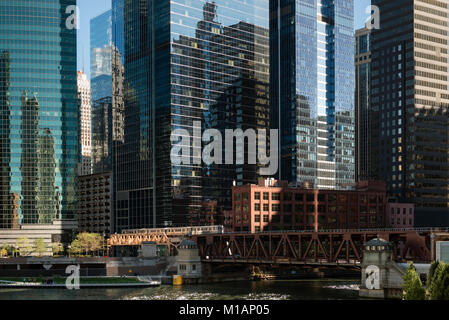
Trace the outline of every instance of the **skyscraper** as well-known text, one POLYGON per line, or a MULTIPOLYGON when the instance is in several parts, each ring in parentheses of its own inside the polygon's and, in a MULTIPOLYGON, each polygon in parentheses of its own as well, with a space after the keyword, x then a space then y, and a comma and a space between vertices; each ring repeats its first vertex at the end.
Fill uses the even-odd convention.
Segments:
POLYGON ((270 2, 270 34, 271 66, 270 73, 271 127, 279 130, 279 155, 280 163, 279 178, 296 184, 319 188, 343 188, 354 183, 355 179, 354 74, 354 60, 353 0, 334 1, 330 0, 275 0, 270 2))
POLYGON ((112 96, 112 15, 112 11, 109 10, 90 20, 90 26, 91 72, 92 101, 112 96))
POLYGON ((371 48, 370 36, 371 30, 366 28, 356 30, 355 57, 355 84, 356 88, 355 93, 356 134, 356 177, 357 181, 369 180, 371 178, 369 173, 370 163, 370 152, 371 138, 370 134, 371 124, 369 115, 370 105, 370 88, 371 48))
POLYGON ((380 8, 380 29, 372 30, 371 109, 370 121, 373 127, 371 138, 371 175, 387 182, 388 194, 396 199, 415 203, 416 225, 449 224, 449 170, 448 145, 449 116, 447 112, 449 105, 448 82, 448 51, 449 31, 447 18, 449 14, 448 1, 436 0, 400 0, 392 2, 373 0, 372 4, 380 8))
MULTIPOLYGON (((266 128, 268 124, 268 76, 269 72, 268 29, 268 0, 258 0, 244 5, 239 1, 184 1, 170 0, 154 1, 150 0, 138 1, 113 0, 113 40, 117 53, 113 55, 113 60, 122 61, 124 69, 123 82, 117 81, 113 70, 113 85, 123 89, 124 139, 117 147, 117 158, 114 165, 116 196, 116 226, 118 231, 124 228, 195 224, 190 218, 200 213, 203 199, 218 200, 222 203, 230 203, 232 180, 256 181, 255 167, 206 167, 201 162, 201 129, 214 128, 218 130, 242 128, 266 128), (192 161, 190 165, 173 165, 169 156, 174 143, 169 139, 174 129, 187 129, 191 134, 192 161), (115 58, 119 53, 120 59, 115 58)), ((118 98, 113 104, 120 103, 118 98)))
POLYGON ((76 0, 17 1, 0 1, 0 160, 2 164, 0 172, 0 228, 12 229, 27 224, 51 224, 58 220, 64 221, 75 218, 76 210, 76 186, 78 151, 78 123, 76 65, 76 29, 69 27, 70 14, 66 13, 67 8, 76 4, 76 0))
POLYGON ((79 121, 80 119, 79 127, 80 131, 79 135, 80 137, 80 160, 78 171, 78 175, 88 175, 92 173, 92 140, 91 117, 92 119, 91 110, 91 91, 90 82, 84 72, 78 71, 77 76, 78 97, 79 105, 79 121))

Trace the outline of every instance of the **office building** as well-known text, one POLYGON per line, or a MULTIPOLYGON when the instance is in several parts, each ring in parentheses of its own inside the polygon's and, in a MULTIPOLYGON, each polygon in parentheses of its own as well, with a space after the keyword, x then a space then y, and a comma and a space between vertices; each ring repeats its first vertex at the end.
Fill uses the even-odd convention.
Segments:
POLYGON ((179 1, 173 0, 151 1, 126 0, 126 8, 123 0, 114 0, 112 4, 114 59, 117 68, 122 61, 123 73, 113 67, 113 107, 123 111, 124 127, 124 141, 117 144, 114 165, 114 184, 116 195, 116 231, 135 228, 192 225, 201 212, 203 201, 215 201, 230 206, 231 200, 230 188, 233 181, 255 181, 257 166, 224 167, 206 166, 201 162, 201 146, 196 141, 201 141, 201 129, 215 128, 220 132, 224 129, 268 128, 268 95, 269 65, 268 0, 258 0, 244 5, 239 1, 179 1), (187 129, 193 138, 190 145, 193 151, 190 164, 173 165, 170 156, 172 147, 171 134, 174 129, 187 129))
POLYGON ((356 87, 355 96, 356 134, 356 180, 361 181, 370 179, 370 175, 369 171, 370 165, 370 134, 371 124, 369 115, 370 105, 370 71, 371 63, 370 40, 371 29, 364 28, 356 31, 355 48, 355 89, 356 87))
POLYGON ((112 181, 110 172, 103 173, 80 176, 78 178, 78 197, 79 201, 78 208, 78 232, 87 232, 100 234, 107 237, 111 233, 112 227, 112 181))
POLYGON ((236 232, 255 232, 289 230, 307 230, 311 231, 340 229, 386 228, 386 199, 385 184, 381 182, 369 181, 360 182, 354 190, 336 190, 295 187, 289 186, 288 181, 279 181, 272 179, 265 180, 261 178, 257 184, 253 184, 233 187, 232 230, 236 232))
POLYGON ((371 30, 371 104, 370 121, 374 130, 371 130, 371 157, 370 166, 371 176, 387 182, 387 192, 389 196, 403 202, 413 202, 415 206, 415 226, 428 226, 449 225, 449 155, 448 150, 449 116, 447 111, 449 106, 448 81, 448 45, 449 35, 448 20, 449 10, 447 1, 409 0, 402 0, 391 2, 373 0, 372 4, 378 6, 381 12, 389 13, 380 15, 380 29, 371 30))
POLYGON ((353 0, 331 1, 327 0, 308 1, 304 0, 270 1, 270 79, 271 127, 279 130, 279 155, 280 167, 278 176, 280 180, 285 180, 297 185, 306 185, 321 189, 343 189, 355 183, 355 166, 354 59, 353 0))
POLYGON ((77 76, 78 97, 79 105, 79 129, 80 131, 79 135, 80 139, 79 145, 80 155, 80 161, 78 169, 78 175, 88 175, 92 173, 92 155, 91 110, 91 91, 90 82, 87 77, 82 71, 78 71, 77 76))
MULTIPOLYGON (((69 16, 66 12, 67 6, 76 5, 76 0, 49 0, 45 1, 0 1, 0 162, 0 229, 16 229, 7 231, 9 237, 19 237, 31 229, 48 230, 48 234, 71 234, 77 210, 78 119, 76 52, 76 29, 67 27, 66 22, 69 16), (54 233, 55 226, 59 231, 54 233)), ((55 242, 57 237, 51 237, 55 242)))

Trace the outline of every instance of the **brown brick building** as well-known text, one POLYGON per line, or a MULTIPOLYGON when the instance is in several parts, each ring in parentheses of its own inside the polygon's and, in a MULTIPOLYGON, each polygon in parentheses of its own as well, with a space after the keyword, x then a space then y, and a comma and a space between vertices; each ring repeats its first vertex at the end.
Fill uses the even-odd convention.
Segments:
POLYGON ((360 182, 354 190, 321 190, 292 187, 285 181, 268 180, 260 179, 257 185, 234 186, 232 192, 233 196, 232 227, 233 231, 248 231, 252 232, 286 230, 313 230, 336 229, 381 228, 386 227, 386 188, 384 183, 375 181, 360 182))
POLYGON ((82 176, 78 176, 78 232, 89 232, 96 233, 107 236, 111 233, 112 227, 112 197, 111 172, 107 172, 103 173, 82 176))

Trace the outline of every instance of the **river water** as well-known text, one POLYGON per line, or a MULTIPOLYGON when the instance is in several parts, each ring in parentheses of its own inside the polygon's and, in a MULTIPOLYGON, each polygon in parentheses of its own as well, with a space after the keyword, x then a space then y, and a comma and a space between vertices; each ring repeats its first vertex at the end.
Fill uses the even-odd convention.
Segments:
POLYGON ((350 300, 358 299, 360 280, 349 280, 322 279, 318 280, 292 280, 260 281, 254 282, 248 281, 193 285, 186 285, 179 287, 165 285, 151 288, 89 289, 74 290, 60 289, 0 289, 0 300, 237 300, 341 300, 339 299, 350 300))

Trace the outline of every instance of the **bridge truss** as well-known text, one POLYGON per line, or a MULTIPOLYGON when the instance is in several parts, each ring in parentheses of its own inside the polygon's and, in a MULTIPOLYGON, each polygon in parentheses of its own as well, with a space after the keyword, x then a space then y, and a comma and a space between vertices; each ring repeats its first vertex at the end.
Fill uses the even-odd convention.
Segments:
POLYGON ((256 263, 265 264, 290 264, 357 265, 361 263, 363 256, 363 244, 374 238, 381 238, 392 242, 394 246, 393 256, 395 260, 411 259, 415 262, 427 262, 431 261, 430 238, 430 231, 403 230, 384 230, 380 231, 358 230, 334 230, 336 231, 313 232, 295 231, 290 232, 250 233, 239 233, 208 235, 198 235, 191 237, 198 245, 203 261, 216 262, 256 263))

